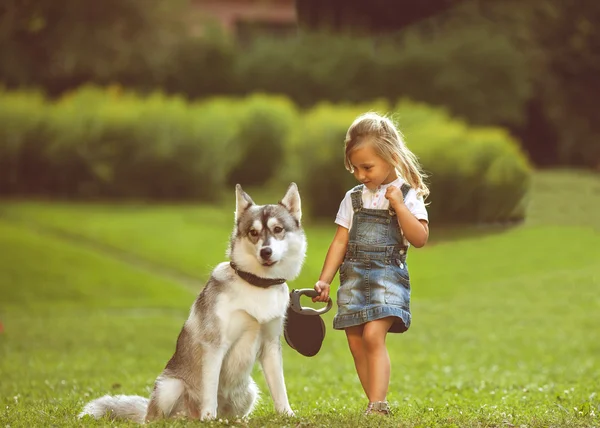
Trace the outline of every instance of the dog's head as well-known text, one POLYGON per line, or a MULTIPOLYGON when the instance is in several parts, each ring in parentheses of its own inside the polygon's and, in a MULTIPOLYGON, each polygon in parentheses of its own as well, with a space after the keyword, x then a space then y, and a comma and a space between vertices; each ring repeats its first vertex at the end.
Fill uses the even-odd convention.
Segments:
POLYGON ((235 224, 228 252, 229 257, 240 269, 264 278, 282 278, 289 280, 296 278, 299 274, 305 257, 307 244, 305 235, 301 225, 301 201, 296 183, 291 183, 284 197, 278 204, 256 205, 249 195, 244 191, 240 185, 236 185, 236 201, 235 224))

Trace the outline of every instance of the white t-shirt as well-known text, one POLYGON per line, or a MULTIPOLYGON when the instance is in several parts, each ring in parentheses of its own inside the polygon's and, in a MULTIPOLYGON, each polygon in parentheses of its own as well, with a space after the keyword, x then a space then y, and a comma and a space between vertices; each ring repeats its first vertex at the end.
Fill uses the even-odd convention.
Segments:
MULTIPOLYGON (((362 200, 364 208, 375 209, 389 209, 389 200, 384 197, 388 186, 393 185, 400 189, 405 180, 398 178, 391 183, 381 185, 376 189, 371 191, 365 185, 363 189, 362 200)), ((424 220, 428 221, 428 214, 422 196, 418 196, 416 191, 411 188, 404 199, 404 203, 411 213, 419 220, 424 220)), ((352 207, 351 192, 352 188, 346 194, 340 205, 336 218, 335 223, 350 230, 352 223, 354 211, 352 207)))

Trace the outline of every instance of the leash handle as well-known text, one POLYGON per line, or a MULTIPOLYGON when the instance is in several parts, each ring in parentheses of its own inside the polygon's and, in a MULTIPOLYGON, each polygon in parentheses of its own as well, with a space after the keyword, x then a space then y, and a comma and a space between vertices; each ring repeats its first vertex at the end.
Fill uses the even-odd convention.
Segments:
POLYGON ((328 299, 327 306, 323 308, 319 309, 315 309, 310 307, 303 307, 300 302, 300 297, 304 295, 312 298, 317 296, 320 294, 317 291, 311 288, 307 288, 305 289, 293 289, 290 294, 290 305, 292 309, 296 312, 300 314, 307 315, 320 315, 324 314, 329 311, 332 307, 333 303, 331 298, 328 299))

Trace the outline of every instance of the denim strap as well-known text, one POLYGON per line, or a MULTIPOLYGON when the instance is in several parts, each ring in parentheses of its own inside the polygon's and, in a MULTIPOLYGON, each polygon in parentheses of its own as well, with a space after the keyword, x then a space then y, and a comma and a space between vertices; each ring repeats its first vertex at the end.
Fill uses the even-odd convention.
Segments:
POLYGON ((363 207, 362 198, 362 196, 364 185, 359 185, 354 188, 353 189, 351 193, 351 198, 353 210, 355 212, 359 210, 363 207))
MULTIPOLYGON (((407 183, 403 183, 401 187, 402 195, 403 193, 403 198, 405 199, 407 195, 411 188, 407 183)), ((390 206, 388 209, 390 216, 395 216, 396 214, 394 210, 390 206)))

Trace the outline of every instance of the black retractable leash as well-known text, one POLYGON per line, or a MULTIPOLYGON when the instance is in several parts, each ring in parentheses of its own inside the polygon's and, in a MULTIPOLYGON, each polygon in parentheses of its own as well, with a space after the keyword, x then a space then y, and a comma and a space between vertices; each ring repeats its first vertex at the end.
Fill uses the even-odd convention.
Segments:
POLYGON ((325 308, 317 309, 309 307, 303 307, 300 302, 300 297, 304 295, 311 298, 319 295, 318 291, 310 289, 293 289, 290 293, 290 303, 287 310, 287 315, 284 330, 284 336, 286 341, 290 347, 305 356, 313 356, 318 353, 325 337, 326 328, 323 320, 320 315, 324 314, 331 309, 333 303, 330 297, 325 308))

